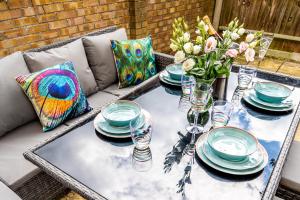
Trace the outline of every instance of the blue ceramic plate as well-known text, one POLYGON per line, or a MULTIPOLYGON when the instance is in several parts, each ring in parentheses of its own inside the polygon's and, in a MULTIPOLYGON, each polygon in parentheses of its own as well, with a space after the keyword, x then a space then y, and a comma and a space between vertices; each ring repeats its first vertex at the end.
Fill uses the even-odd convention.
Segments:
POLYGON ((239 161, 244 159, 248 156, 252 154, 257 150, 258 142, 256 138, 251 134, 241 129, 233 127, 219 127, 221 128, 216 128, 211 130, 208 134, 207 142, 211 148, 212 151, 217 155, 227 160, 234 161, 239 161))
POLYGON ((167 71, 165 70, 163 71, 159 74, 159 76, 160 80, 165 83, 171 85, 177 86, 181 86, 181 79, 180 81, 171 79, 167 71))
POLYGON ((102 112, 101 112, 104 119, 112 126, 119 126, 117 127, 125 126, 129 126, 130 121, 134 121, 137 120, 141 113, 141 107, 136 103, 132 101, 123 100, 119 100, 115 102, 110 104, 104 108, 103 108, 102 112))
POLYGON ((265 167, 268 163, 268 155, 265 149, 262 145, 258 144, 258 151, 260 151, 263 157, 263 160, 261 164, 260 164, 256 167, 248 169, 242 170, 238 170, 225 168, 218 165, 209 160, 205 155, 202 149, 202 146, 203 144, 206 140, 207 134, 202 134, 198 139, 196 143, 196 152, 199 158, 206 164, 214 169, 215 169, 224 173, 235 175, 248 175, 257 173, 264 169, 265 167))
POLYGON ((294 107, 293 103, 290 107, 284 107, 282 108, 278 107, 274 108, 276 107, 271 107, 263 105, 260 104, 252 100, 249 93, 249 90, 248 90, 244 92, 243 99, 248 103, 253 106, 263 110, 275 112, 284 112, 292 110, 294 107))
POLYGON ((182 65, 180 64, 170 64, 172 65, 168 65, 166 68, 166 70, 169 74, 170 78, 174 80, 181 81, 182 73, 183 75, 182 65))
MULTIPOLYGON (((106 136, 114 138, 126 138, 131 137, 130 132, 130 128, 128 127, 118 127, 112 126, 105 120, 101 114, 100 112, 95 118, 94 121, 94 127, 97 131, 98 132, 106 136)), ((137 119, 139 123, 139 127, 142 127, 148 119, 149 121, 150 119, 150 115, 147 111, 143 110, 142 109, 142 113, 138 119, 137 119)))
POLYGON ((255 84, 254 89, 258 98, 264 101, 274 103, 278 103, 284 100, 288 97, 289 97, 292 91, 292 90, 285 86, 281 84, 273 82, 259 82, 255 84))
POLYGON ((266 106, 274 108, 288 108, 292 106, 293 105, 292 102, 286 102, 274 103, 266 102, 262 100, 257 97, 255 92, 252 90, 249 91, 249 96, 251 100, 255 101, 255 102, 264 106, 266 106))
POLYGON ((234 162, 223 159, 215 154, 213 152, 207 143, 208 142, 204 142, 202 146, 202 150, 205 156, 212 162, 217 165, 228 169, 237 170, 244 170, 251 169, 256 167, 263 162, 263 156, 260 150, 256 151, 248 157, 240 161, 236 161, 234 162))

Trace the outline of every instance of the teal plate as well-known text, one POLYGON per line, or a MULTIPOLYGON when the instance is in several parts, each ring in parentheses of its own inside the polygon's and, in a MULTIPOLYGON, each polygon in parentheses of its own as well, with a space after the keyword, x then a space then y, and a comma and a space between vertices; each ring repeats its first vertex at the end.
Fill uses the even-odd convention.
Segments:
MULTIPOLYGON (((101 114, 100 112, 95 118, 94 121, 94 126, 97 131, 98 132, 106 136, 116 138, 126 138, 131 137, 130 132, 130 130, 129 126, 121 127, 116 127, 112 126, 107 122, 105 120, 101 114)), ((139 123, 139 127, 142 127, 145 123, 145 121, 150 119, 150 114, 146 111, 142 109, 142 113, 140 117, 137 119, 139 123)))
POLYGON ((206 140, 207 134, 202 134, 198 139, 196 143, 196 152, 199 158, 206 164, 216 170, 220 171, 224 173, 235 175, 248 175, 257 173, 264 169, 265 167, 268 163, 268 155, 266 151, 263 146, 259 144, 258 148, 261 153, 263 156, 263 160, 261 164, 254 168, 243 170, 235 170, 222 167, 214 163, 207 158, 204 153, 202 149, 202 146, 203 144, 206 140))
POLYGON ((266 102, 262 100, 257 97, 255 92, 252 90, 250 90, 249 93, 250 99, 261 105, 270 107, 275 108, 287 108, 292 106, 294 104, 290 103, 272 103, 266 102))
POLYGON ((273 103, 279 103, 289 97, 292 91, 292 90, 285 86, 281 84, 272 82, 259 82, 255 84, 254 89, 257 95, 257 97, 265 101, 273 103))
POLYGON ((167 71, 165 70, 163 71, 159 74, 159 76, 160 80, 165 83, 171 85, 177 86, 181 86, 181 81, 171 79, 167 71))
POLYGON ((181 78, 183 74, 182 65, 183 64, 170 64, 172 65, 168 65, 166 68, 166 72, 167 71, 171 79, 181 81, 181 78))
POLYGON ((120 127, 125 126, 129 126, 130 121, 136 121, 140 115, 141 113, 141 107, 136 103, 132 101, 124 100, 119 100, 117 101, 112 103, 106 106, 102 109, 101 113, 104 119, 112 126, 116 126, 120 127))
POLYGON ((246 102, 255 107, 259 108, 263 110, 277 112, 284 112, 292 110, 294 107, 294 105, 289 106, 291 107, 278 108, 280 107, 274 108, 276 107, 270 107, 257 103, 251 99, 249 92, 249 90, 248 90, 244 92, 243 98, 246 102))
POLYGON ((258 141, 254 136, 247 132, 241 129, 234 127, 220 127, 211 130, 208 134, 207 142, 213 152, 217 155, 225 159, 232 161, 239 161, 244 159, 248 156, 254 153, 257 149, 258 145, 258 141))
POLYGON ((255 152, 245 159, 244 159, 240 161, 234 161, 234 162, 223 159, 215 154, 213 152, 207 143, 208 142, 204 142, 202 146, 202 150, 204 154, 209 160, 217 165, 228 169, 237 170, 244 170, 251 169, 256 167, 263 162, 263 156, 261 152, 261 150, 259 150, 255 152))

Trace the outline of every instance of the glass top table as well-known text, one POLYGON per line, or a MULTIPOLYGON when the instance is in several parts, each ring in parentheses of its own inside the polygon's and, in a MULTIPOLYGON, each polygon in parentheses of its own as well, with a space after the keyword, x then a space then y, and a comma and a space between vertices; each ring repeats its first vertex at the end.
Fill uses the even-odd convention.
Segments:
MULTIPOLYGON (((220 199, 225 200, 244 199, 272 199, 275 192, 286 156, 295 133, 299 118, 298 106, 300 98, 300 90, 297 86, 291 95, 296 105, 293 111, 285 113, 268 113, 254 108, 242 101, 240 106, 244 108, 234 113, 228 125, 241 128, 254 134, 267 151, 269 156, 268 164, 262 172, 248 176, 238 176, 228 175, 217 171, 207 166, 195 155, 195 162, 189 166, 189 158, 182 155, 182 145, 189 141, 189 136, 184 129, 188 122, 187 113, 178 108, 180 97, 180 90, 164 86, 157 81, 149 91, 145 91, 141 94, 134 94, 128 98, 133 99, 152 115, 153 127, 152 140, 148 152, 136 152, 130 138, 119 140, 106 138, 95 131, 92 119, 81 125, 59 136, 36 147, 25 153, 25 157, 67 186, 75 190, 85 197, 91 199, 133 200, 140 199, 204 199, 220 199), (143 160, 139 157, 144 153, 147 158, 143 160)), ((229 77, 226 99, 231 100, 235 92, 237 81, 237 74, 233 72, 229 77)), ((289 84, 293 79, 283 78, 279 76, 261 72, 257 76, 289 84)))

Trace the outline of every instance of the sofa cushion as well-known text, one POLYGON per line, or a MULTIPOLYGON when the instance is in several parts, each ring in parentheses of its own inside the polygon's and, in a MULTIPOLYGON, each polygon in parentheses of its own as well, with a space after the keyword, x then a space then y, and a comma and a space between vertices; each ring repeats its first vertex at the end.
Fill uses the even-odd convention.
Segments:
POLYGON ((108 93, 100 91, 99 91, 87 98, 90 105, 93 109, 94 110, 90 112, 81 116, 67 121, 67 122, 64 123, 68 125, 73 125, 81 122, 86 120, 92 116, 93 116, 100 112, 102 107, 118 99, 119 98, 115 95, 108 93))
POLYGON ((110 93, 116 95, 120 98, 123 98, 127 96, 133 92, 136 91, 146 90, 150 87, 157 82, 158 82, 158 76, 160 75, 156 74, 158 75, 153 76, 140 84, 136 86, 132 86, 124 88, 119 89, 118 83, 113 84, 103 90, 104 91, 108 93, 110 93))
POLYGON ((299 168, 300 158, 300 141, 293 141, 291 148, 289 153, 283 170, 282 177, 280 184, 288 188, 300 193, 300 172, 299 168))
POLYGON ((36 72, 49 67, 66 62, 67 61, 72 61, 74 65, 75 70, 78 75, 82 88, 86 95, 91 95, 97 91, 97 85, 93 74, 88 64, 86 57, 85 51, 81 39, 75 41, 61 47, 39 52, 27 52, 23 55, 30 71, 31 72, 36 72))
POLYGON ((5 183, 0 182, 0 191, 1 197, 2 199, 11 200, 21 200, 21 198, 9 188, 4 184, 5 183))
POLYGON ((134 85, 137 85, 144 81, 153 76, 157 73, 155 62, 155 57, 153 52, 152 41, 151 37, 145 37, 147 38, 132 40, 125 40, 121 41, 113 40, 111 42, 112 49, 114 54, 115 62, 118 74, 119 84, 119 88, 122 88, 134 85))
POLYGON ((29 72, 21 52, 17 52, 0 60, 0 106, 1 110, 0 121, 0 136, 13 129, 35 119, 36 115, 32 106, 30 102, 24 93, 15 80, 15 77, 20 74, 28 74, 29 72))
POLYGON ((35 165, 28 161, 23 157, 23 153, 41 142, 56 134, 60 131, 67 129, 69 127, 62 125, 53 130, 46 133, 42 133, 42 128, 39 121, 34 121, 27 124, 12 131, 0 138, 0 179, 3 181, 13 189, 18 187, 35 175, 40 171, 35 165))
POLYGON ((123 28, 110 33, 108 33, 96 36, 88 36, 83 38, 83 42, 87 56, 88 61, 91 68, 93 72, 98 86, 100 90, 101 90, 113 83, 117 81, 117 73, 114 59, 112 51, 111 46, 110 40, 127 40, 126 30, 123 28))
POLYGON ((32 103, 43 127, 43 131, 48 131, 58 126, 67 119, 71 119, 76 117, 91 110, 91 109, 83 92, 77 76, 74 70, 72 62, 68 61, 67 62, 53 66, 31 74, 23 75, 18 76, 16 79, 32 103))

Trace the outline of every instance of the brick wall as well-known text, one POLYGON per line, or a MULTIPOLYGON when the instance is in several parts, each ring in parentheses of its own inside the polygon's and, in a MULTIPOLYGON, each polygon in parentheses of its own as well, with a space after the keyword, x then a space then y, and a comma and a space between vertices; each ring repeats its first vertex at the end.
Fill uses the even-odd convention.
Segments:
POLYGON ((214 0, 7 0, 7 2, 0 0, 0 57, 10 54, 16 51, 21 51, 46 45, 55 42, 80 35, 109 26, 114 25, 121 27, 125 27, 130 38, 140 38, 150 34, 153 38, 154 49, 158 51, 169 52, 169 40, 172 22, 175 17, 184 16, 190 24, 195 21, 197 15, 201 16, 205 14, 212 16, 214 3, 214 0))

